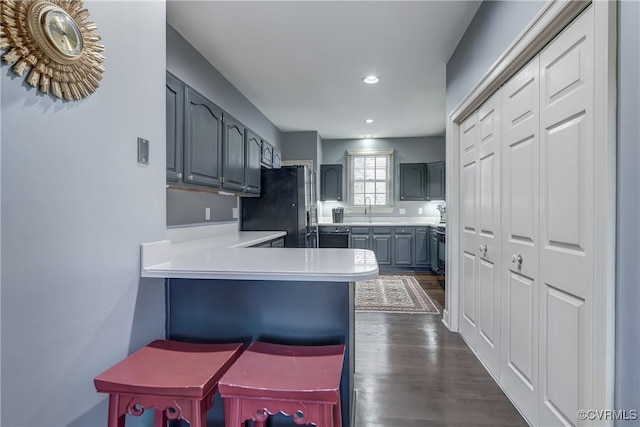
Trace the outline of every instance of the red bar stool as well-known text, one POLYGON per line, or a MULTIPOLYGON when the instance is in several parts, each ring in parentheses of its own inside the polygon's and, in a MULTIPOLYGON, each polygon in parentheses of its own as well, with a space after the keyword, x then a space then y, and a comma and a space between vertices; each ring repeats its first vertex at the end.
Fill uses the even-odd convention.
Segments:
POLYGON ((220 380, 219 389, 225 407, 225 427, 241 427, 246 420, 252 419, 255 427, 263 427, 268 417, 279 412, 293 416, 296 424, 314 424, 318 427, 342 427, 339 389, 345 349, 345 345, 313 346, 292 346, 255 342, 246 350, 220 380))
POLYGON ((125 414, 140 416, 145 410, 154 407, 154 427, 166 427, 169 419, 185 419, 193 427, 206 427, 206 412, 213 406, 213 396, 216 391, 219 379, 239 356, 242 350, 242 344, 196 344, 165 340, 156 340, 105 371, 93 380, 98 392, 109 393, 108 427, 125 427, 125 414))

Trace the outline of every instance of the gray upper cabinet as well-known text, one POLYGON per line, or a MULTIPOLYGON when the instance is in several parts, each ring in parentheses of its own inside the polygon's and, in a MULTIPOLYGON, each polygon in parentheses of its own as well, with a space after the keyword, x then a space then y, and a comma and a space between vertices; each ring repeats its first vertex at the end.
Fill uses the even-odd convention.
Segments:
POLYGON ((239 192, 244 192, 245 188, 245 173, 244 169, 245 159, 245 129, 240 123, 230 116, 226 115, 224 125, 224 162, 223 166, 224 176, 224 180, 222 184, 222 188, 227 190, 239 192))
POLYGON ((320 199, 321 201, 332 200, 342 201, 342 164, 326 164, 320 166, 320 174, 321 186, 320 199))
POLYGON ((262 139, 261 144, 261 165, 267 168, 272 168, 273 154, 273 149, 272 145, 268 142, 262 139))
POLYGON ((399 165, 400 183, 400 191, 399 200, 404 201, 437 200, 445 200, 445 162, 440 161, 429 163, 404 163, 399 165))
POLYGON ((250 131, 248 128, 245 132, 245 193, 256 195, 260 195, 261 165, 261 156, 262 140, 250 131))
POLYGON ((184 148, 185 157, 184 162, 184 182, 191 184, 197 184, 210 187, 219 187, 222 173, 222 153, 223 117, 222 110, 210 101, 189 87, 186 87, 185 105, 184 148))
POLYGON ((167 74, 166 81, 166 180, 172 182, 178 182, 182 180, 183 166, 184 117, 184 95, 185 87, 183 83, 172 75, 167 74))
POLYGON ((199 187, 220 188, 243 195, 260 195, 261 162, 263 162, 263 141, 205 97, 171 74, 166 72, 166 178, 168 183, 199 187))
POLYGON ((400 186, 400 200, 405 201, 414 201, 425 200, 427 181, 426 183, 427 165, 423 163, 404 163, 399 164, 400 186))
POLYGON ((279 150, 274 147, 272 147, 272 168, 280 168, 281 166, 281 154, 279 150))
POLYGON ((427 164, 427 200, 445 200, 445 162, 434 162, 427 164))

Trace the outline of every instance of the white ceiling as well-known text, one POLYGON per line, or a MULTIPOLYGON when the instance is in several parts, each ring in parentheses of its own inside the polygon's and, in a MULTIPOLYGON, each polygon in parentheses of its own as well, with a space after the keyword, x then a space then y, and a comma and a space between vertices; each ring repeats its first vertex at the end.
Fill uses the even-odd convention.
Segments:
POLYGON ((404 137, 445 135, 445 76, 446 64, 480 4, 475 1, 167 1, 167 21, 206 58, 242 93, 282 131, 317 130, 323 139, 348 138, 362 138, 366 133, 378 137, 404 137), (361 79, 369 74, 377 74, 380 78, 378 85, 365 85, 361 79), (374 124, 364 124, 366 118, 374 118, 374 124))

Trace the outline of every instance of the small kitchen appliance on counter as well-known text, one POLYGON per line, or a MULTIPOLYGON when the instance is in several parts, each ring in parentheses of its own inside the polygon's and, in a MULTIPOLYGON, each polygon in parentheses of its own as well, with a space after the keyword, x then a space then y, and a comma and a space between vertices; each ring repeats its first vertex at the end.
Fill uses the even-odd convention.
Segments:
POLYGON ((443 203, 438 205, 437 208, 440 213, 440 223, 446 223, 446 204, 444 201, 443 203))
POLYGON ((344 209, 342 208, 333 208, 332 211, 332 222, 335 223, 342 223, 344 218, 344 209))

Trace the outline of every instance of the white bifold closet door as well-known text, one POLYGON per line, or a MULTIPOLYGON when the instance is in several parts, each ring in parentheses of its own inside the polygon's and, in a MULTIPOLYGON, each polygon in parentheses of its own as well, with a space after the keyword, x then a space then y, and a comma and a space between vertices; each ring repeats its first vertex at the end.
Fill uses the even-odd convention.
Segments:
POLYGON ((594 202, 594 104, 594 7, 589 7, 460 126, 461 159, 461 236, 460 331, 510 398, 532 425, 577 425, 585 423, 577 419, 578 409, 593 408, 593 295, 594 202))
POLYGON ((539 115, 539 61, 537 57, 513 77, 501 90, 503 114, 502 135, 502 247, 501 274, 503 294, 502 299, 502 351, 500 383, 514 403, 533 425, 537 424, 538 329, 539 243, 539 115))
POLYGON ((497 378, 499 374, 500 360, 500 283, 498 264, 500 249, 500 96, 496 93, 475 113, 464 122, 461 128, 463 132, 461 140, 463 147, 461 152, 462 176, 463 238, 462 253, 463 260, 462 315, 461 329, 466 340, 472 345, 487 367, 497 378))
POLYGON ((461 221, 461 274, 460 301, 461 310, 460 329, 462 335, 471 347, 477 348, 478 335, 477 328, 478 319, 477 298, 477 271, 476 267, 477 259, 477 238, 478 230, 477 219, 478 169, 477 165, 478 139, 477 111, 464 121, 460 126, 460 139, 461 169, 460 173, 461 191, 460 203, 462 210, 460 217, 461 221))
POLYGON ((540 243, 540 270, 539 397, 540 401, 538 424, 543 425, 578 425, 577 413, 579 409, 592 408, 593 332, 593 306, 594 188, 594 81, 594 12, 591 6, 543 50, 540 56, 540 243))

